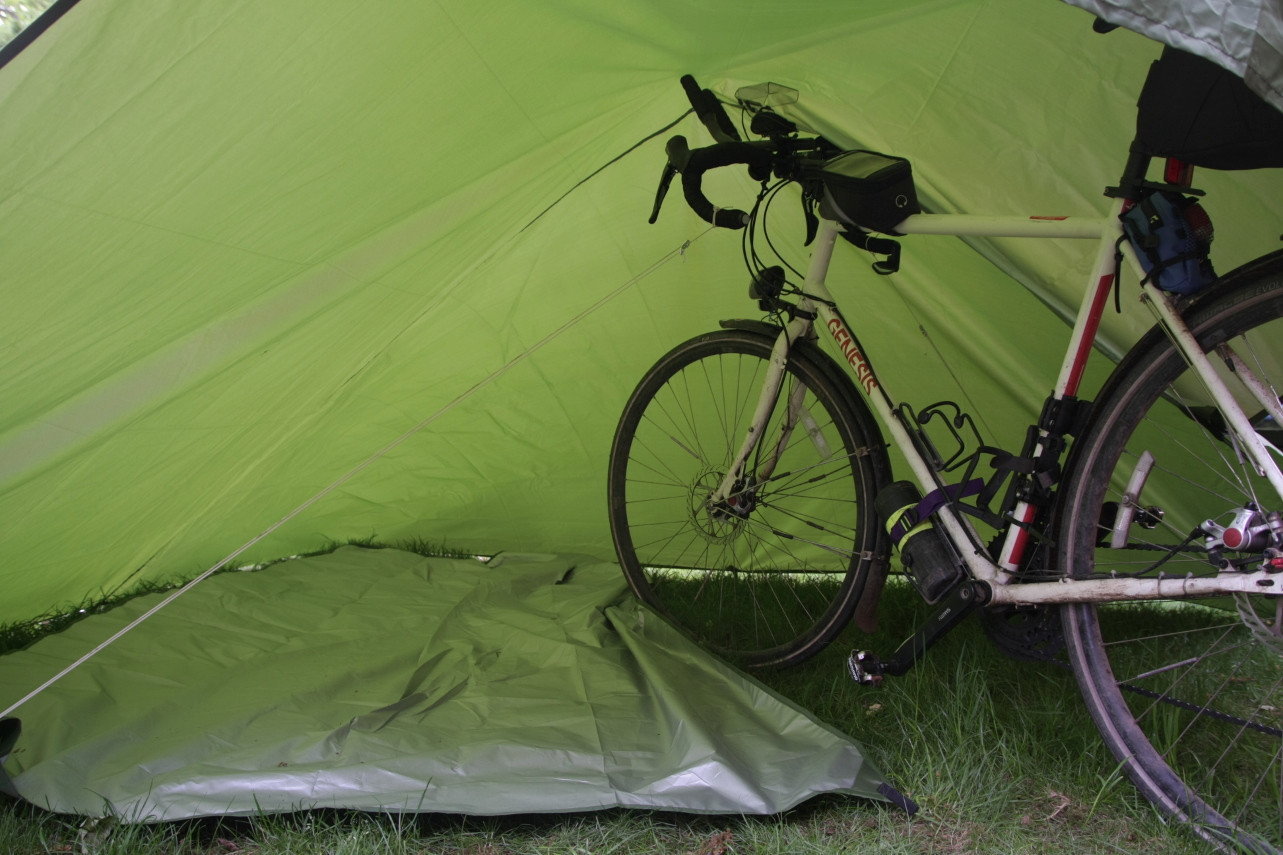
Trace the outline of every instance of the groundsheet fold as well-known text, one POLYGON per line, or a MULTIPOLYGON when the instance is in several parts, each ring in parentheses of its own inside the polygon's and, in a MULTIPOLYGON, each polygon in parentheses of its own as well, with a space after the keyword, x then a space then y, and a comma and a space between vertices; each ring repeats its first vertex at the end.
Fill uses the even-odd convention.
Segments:
MULTIPOLYGON (((823 791, 877 798, 895 797, 856 743, 697 647, 629 596, 616 565, 567 556, 509 555, 490 561, 427 558, 398 550, 345 547, 329 555, 291 560, 258 571, 214 575, 19 709, 6 730, 3 786, 13 794, 56 811, 145 821, 330 807, 385 811, 453 812, 477 815, 577 811, 623 806, 717 813, 774 814, 823 791)), ((160 596, 150 594, 0 659, 0 700, 9 705, 154 604, 160 596)))

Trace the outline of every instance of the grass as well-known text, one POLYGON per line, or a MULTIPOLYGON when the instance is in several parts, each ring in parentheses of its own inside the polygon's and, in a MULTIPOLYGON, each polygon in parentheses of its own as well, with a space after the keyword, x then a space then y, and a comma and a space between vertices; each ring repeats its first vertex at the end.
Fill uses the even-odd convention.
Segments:
POLYGON ((757 675, 764 683, 865 744, 870 759, 922 808, 914 818, 893 807, 835 795, 819 797, 784 815, 769 817, 701 816, 637 810, 615 810, 584 814, 475 818, 441 815, 397 816, 321 810, 290 815, 198 820, 150 825, 81 824, 76 818, 52 814, 7 798, 0 799, 0 852, 156 855, 268 855, 272 853, 515 855, 529 853, 689 853, 693 855, 743 855, 747 853, 1026 853, 1205 852, 1208 848, 1182 829, 1167 827, 1117 770, 1083 708, 1071 673, 1051 663, 1017 663, 995 650, 974 618, 945 638, 916 669, 876 690, 857 687, 845 674, 844 656, 855 646, 889 652, 926 609, 905 585, 891 585, 884 601, 883 630, 871 638, 851 629, 817 659, 795 669, 757 675))
POLYGON ((70 822, 25 808, 5 812, 0 824, 0 838, 9 853, 91 852, 101 855, 272 855, 288 853, 333 853, 337 855, 521 855, 543 853, 741 855, 746 852, 803 855, 810 853, 919 853, 1194 852, 1166 833, 1120 825, 1104 832, 1066 837, 1061 831, 1075 821, 1067 811, 1041 831, 1026 826, 1014 834, 994 823, 909 819, 891 809, 834 804, 822 799, 781 818, 734 819, 627 811, 612 811, 572 817, 518 817, 479 819, 437 816, 402 818, 363 814, 319 813, 247 819, 199 820, 155 826, 116 826, 109 831, 79 830, 70 822))

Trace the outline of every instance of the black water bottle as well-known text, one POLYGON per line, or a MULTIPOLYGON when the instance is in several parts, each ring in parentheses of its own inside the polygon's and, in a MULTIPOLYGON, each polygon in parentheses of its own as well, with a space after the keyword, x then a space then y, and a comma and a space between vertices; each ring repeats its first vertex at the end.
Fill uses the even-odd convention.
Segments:
POLYGON ((897 481, 886 486, 878 494, 874 503, 875 509, 892 536, 894 544, 916 588, 927 603, 935 603, 965 575, 954 555, 935 528, 929 515, 924 519, 916 519, 917 509, 922 497, 916 485, 908 481, 897 481))

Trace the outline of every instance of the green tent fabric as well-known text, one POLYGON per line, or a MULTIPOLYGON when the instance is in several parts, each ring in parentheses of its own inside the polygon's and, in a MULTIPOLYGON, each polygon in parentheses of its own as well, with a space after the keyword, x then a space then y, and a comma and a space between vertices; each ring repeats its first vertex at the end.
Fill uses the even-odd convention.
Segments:
MULTIPOLYGON (((686 71, 727 96, 740 85, 771 79, 802 91, 799 114, 837 141, 911 156, 925 205, 940 212, 1083 214, 1099 209, 1101 187, 1117 178, 1129 137, 1136 91, 1159 46, 1129 32, 1094 36, 1087 13, 1051 0, 801 0, 797 3, 460 0, 367 7, 321 0, 160 5, 134 0, 82 0, 0 70, 0 230, 4 257, 0 355, 0 620, 22 620, 138 581, 192 576, 254 540, 246 559, 265 560, 348 537, 427 538, 487 553, 507 549, 611 555, 603 502, 604 466, 615 419, 633 383, 662 351, 724 317, 753 316, 736 237, 707 230, 673 198, 655 227, 645 224, 669 132, 708 141, 686 110, 677 77, 686 71)), ((832 274, 839 294, 870 308, 862 334, 890 390, 919 403, 951 397, 980 412, 989 443, 1016 447, 1052 379, 1085 248, 1075 242, 906 240, 903 274, 890 281, 867 275, 867 259, 846 247, 832 274)), ((1219 230, 1214 257, 1223 270, 1273 247, 1283 196, 1275 174, 1203 174, 1219 230)), ((1106 331, 1116 347, 1148 322, 1131 300, 1106 331)), ((753 192, 743 176, 720 175, 709 192, 736 205, 753 192)), ((788 247, 801 222, 782 205, 777 243, 788 247)))
MULTIPOLYGON (((801 91, 797 115, 838 143, 911 157, 922 202, 930 211, 1078 215, 1101 210, 1101 190, 1121 173, 1141 80, 1160 46, 1130 32, 1094 36, 1089 14, 1054 0, 794 0, 621 0, 444 0, 365 5, 319 0, 152 2, 145 0, 80 0, 0 71, 0 621, 24 620, 141 582, 190 577, 242 552, 244 561, 262 561, 350 538, 423 539, 483 552, 611 555, 604 499, 605 465, 616 417, 638 377, 666 349, 728 317, 754 316, 736 236, 711 232, 674 197, 654 227, 646 224, 669 133, 707 143, 676 82, 687 71, 722 94, 769 79, 801 91)), ((975 414, 988 444, 1017 449, 1054 378, 1089 247, 1073 242, 907 239, 902 273, 889 279, 868 273, 869 258, 843 246, 831 276, 835 293, 861 308, 859 331, 886 388, 913 404, 953 398, 975 414)), ((1224 271, 1277 245, 1283 178, 1273 173, 1201 174, 1219 230, 1213 257, 1224 271)), ((404 673, 342 715, 300 724, 279 762, 307 765, 321 736, 402 696, 404 673)), ((310 627, 281 612, 237 623, 243 650, 303 643, 310 627)), ((100 695, 81 668, 17 711, 29 723, 62 703, 94 706, 100 695)), ((72 633, 31 650, 23 691, 86 651, 91 639, 72 633)), ((44 774, 39 763, 54 729, 29 727, 7 765, 20 792, 44 774)), ((365 582, 342 574, 327 609, 360 595, 393 599, 396 567, 376 567, 365 582)), ((124 692, 165 704, 179 688, 162 671, 116 667, 124 692)), ((279 809, 325 803, 326 796, 270 769, 248 789, 280 793, 279 809)), ((1150 322, 1126 289, 1123 313, 1106 322, 1104 349, 1116 353, 1150 322)), ((193 622, 170 617, 183 598, 143 626, 176 649, 196 643, 193 622)), ((96 787, 131 777, 111 765, 145 763, 126 746, 81 745, 103 764, 96 787)), ((712 198, 742 206, 756 188, 730 171, 709 180, 712 198)), ((783 202, 772 235, 800 261, 801 218, 783 202)), ((120 793, 107 798, 121 810, 150 817, 181 810, 120 793)), ((863 784, 808 767, 820 786, 869 790, 878 776, 846 766, 863 784)), ((156 768, 158 780, 183 781, 208 744, 175 748, 185 769, 156 768)), ((625 640, 635 613, 621 605, 603 612, 625 640)), ((573 803, 625 801, 617 780, 573 803)), ((267 584, 278 572, 215 579, 205 585, 267 584)), ((48 800, 90 812, 102 802, 62 792, 48 800)), ((247 806, 204 803, 189 792, 186 810, 248 810, 247 806)), ((760 800, 766 811, 794 802, 792 793, 760 800)), ((416 621, 416 613, 389 611, 384 620, 416 621)), ((371 745, 359 728, 345 744, 371 745)))
MULTIPOLYGON (((346 548, 329 555, 280 563, 257 572, 220 574, 178 600, 23 708, 24 730, 5 766, 11 775, 0 787, 56 811, 140 821, 334 807, 389 811, 501 814, 587 810, 618 806, 719 813, 776 813, 816 793, 833 791, 881 799, 896 796, 851 741, 701 650, 629 596, 616 566, 566 556, 504 555, 486 565, 467 559, 429 559, 403 551, 346 548)), ((92 617, 22 653, 0 658, 0 684, 6 693, 31 689, 65 661, 98 643, 154 604, 158 593, 92 617)))

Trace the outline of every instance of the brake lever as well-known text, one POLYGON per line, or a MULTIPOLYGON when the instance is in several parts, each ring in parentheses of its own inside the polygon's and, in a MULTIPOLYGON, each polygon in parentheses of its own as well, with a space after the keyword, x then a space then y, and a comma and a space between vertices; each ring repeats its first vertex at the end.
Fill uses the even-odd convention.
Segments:
POLYGON ((661 206, 671 184, 673 178, 684 170, 691 157, 691 152, 687 141, 684 136, 678 135, 669 139, 665 147, 667 162, 661 176, 654 207, 648 223, 654 224, 657 220, 661 206))
POLYGON ((670 163, 666 163, 658 187, 653 209, 648 221, 651 224, 656 223, 662 204, 671 185, 672 179, 678 174, 678 170, 670 163))

